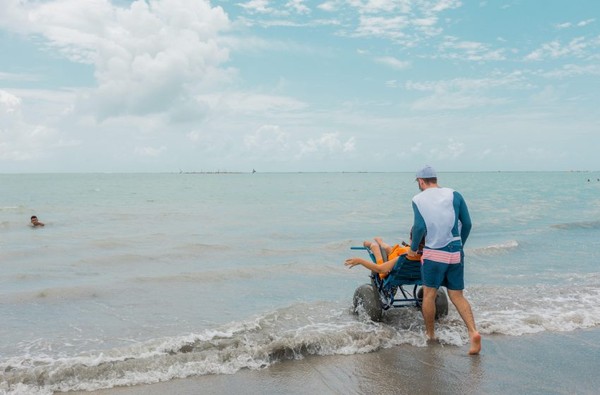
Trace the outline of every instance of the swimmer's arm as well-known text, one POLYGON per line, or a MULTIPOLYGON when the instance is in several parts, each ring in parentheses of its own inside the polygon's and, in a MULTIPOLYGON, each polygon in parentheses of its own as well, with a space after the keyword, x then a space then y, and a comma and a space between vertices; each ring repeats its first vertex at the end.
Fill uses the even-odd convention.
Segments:
POLYGON ((350 258, 345 261, 345 266, 351 268, 358 265, 361 265, 368 269, 377 273, 386 273, 390 272, 393 268, 397 260, 396 258, 392 260, 385 262, 381 264, 376 264, 372 262, 362 258, 354 257, 356 258, 350 258))

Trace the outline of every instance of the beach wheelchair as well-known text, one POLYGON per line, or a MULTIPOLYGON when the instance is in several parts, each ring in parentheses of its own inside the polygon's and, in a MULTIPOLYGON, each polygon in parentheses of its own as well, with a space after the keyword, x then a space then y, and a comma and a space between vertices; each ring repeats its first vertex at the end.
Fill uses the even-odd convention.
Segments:
MULTIPOLYGON (((421 310, 423 293, 421 274, 421 262, 408 260, 406 254, 402 254, 397 258, 397 262, 387 276, 383 276, 371 270, 370 277, 370 283, 364 284, 356 289, 353 299, 353 308, 354 312, 364 311, 372 321, 382 321, 384 311, 394 308, 407 307, 415 307, 421 310)), ((445 292, 440 288, 437 292, 435 303, 436 307, 435 319, 448 315, 448 298, 445 292)), ((366 250, 369 254, 372 261, 376 263, 375 256, 368 247, 350 247, 354 250, 366 250)), ((384 262, 388 260, 386 252, 382 247, 381 251, 384 262)))

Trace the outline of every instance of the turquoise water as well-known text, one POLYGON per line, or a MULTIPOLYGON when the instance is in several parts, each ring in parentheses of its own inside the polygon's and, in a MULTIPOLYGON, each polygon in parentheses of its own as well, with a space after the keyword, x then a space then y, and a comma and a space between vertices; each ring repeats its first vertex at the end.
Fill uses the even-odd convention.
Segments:
MULTIPOLYGON (((257 174, 74 174, 0 175, 0 331, 0 392, 47 393, 57 390, 96 389, 213 373, 233 373, 242 368, 264 368, 280 359, 314 355, 364 353, 399 344, 425 345, 422 319, 415 309, 399 309, 388 313, 382 323, 373 323, 353 315, 350 310, 354 289, 369 280, 367 271, 359 267, 349 270, 342 265, 345 258, 359 253, 349 249, 376 235, 390 241, 407 240, 412 220, 411 197, 418 192, 412 173, 341 173, 257 174), (36 214, 46 227, 29 228, 29 217, 36 214)), ((460 190, 469 205, 474 227, 466 247, 466 290, 482 333, 512 336, 549 331, 569 331, 600 326, 600 182, 596 173, 441 173, 440 184, 460 190)), ((453 308, 449 316, 438 323, 438 336, 447 344, 460 346, 467 342, 466 332, 453 308)))

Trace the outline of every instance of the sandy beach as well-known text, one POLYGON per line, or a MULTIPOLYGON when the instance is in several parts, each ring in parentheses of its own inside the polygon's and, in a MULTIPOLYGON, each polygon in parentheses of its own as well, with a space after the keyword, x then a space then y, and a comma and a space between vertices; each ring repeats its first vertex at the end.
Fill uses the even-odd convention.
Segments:
MULTIPOLYGON (((600 329, 558 333, 544 333, 517 337, 499 336, 485 336, 483 343, 483 353, 474 357, 467 356, 467 347, 433 345, 428 347, 400 346, 367 354, 327 356, 313 356, 300 360, 277 363, 267 369, 255 371, 242 370, 232 375, 210 375, 141 386, 117 388, 92 392, 97 395, 182 394, 311 394, 512 394, 596 394, 600 385, 600 377, 597 373, 600 348, 600 329)), ((71 394, 89 394, 91 392, 72 392, 71 394)))

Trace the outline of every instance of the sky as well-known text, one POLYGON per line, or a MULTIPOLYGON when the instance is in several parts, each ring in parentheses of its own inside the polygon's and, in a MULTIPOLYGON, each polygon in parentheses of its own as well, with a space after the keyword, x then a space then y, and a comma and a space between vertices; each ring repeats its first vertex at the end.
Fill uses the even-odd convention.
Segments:
POLYGON ((442 171, 600 171, 600 0, 277 0, 0 0, 0 173, 75 172, 252 172, 414 171, 427 163, 442 171))

